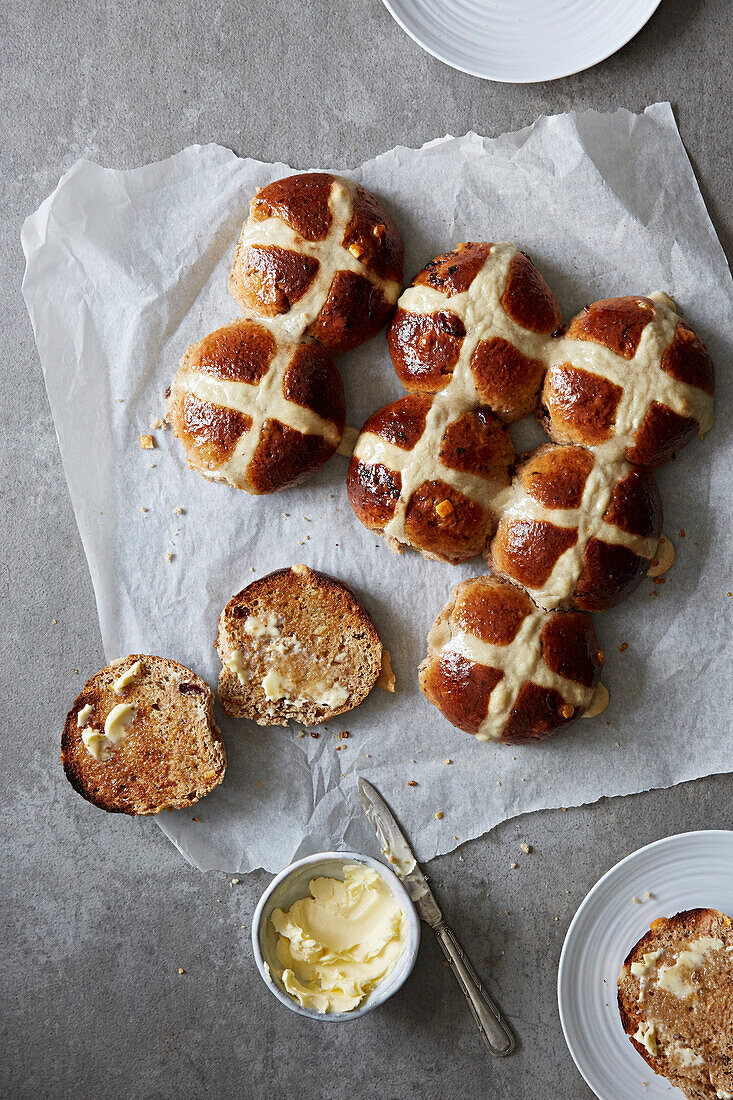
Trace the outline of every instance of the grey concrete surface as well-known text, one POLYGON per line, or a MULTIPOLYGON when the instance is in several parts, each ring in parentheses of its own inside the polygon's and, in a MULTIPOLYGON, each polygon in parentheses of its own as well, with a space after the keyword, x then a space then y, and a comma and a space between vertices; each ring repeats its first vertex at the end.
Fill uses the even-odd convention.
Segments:
POLYGON ((641 109, 652 100, 670 98, 716 226, 725 246, 731 246, 730 0, 665 0, 643 32, 614 58, 587 72, 555 83, 525 87, 488 84, 456 73, 425 55, 395 25, 378 0, 4 0, 0 13, 3 125, 0 307, 3 374, 0 410, 3 469, 0 571, 3 601, 2 923, 0 1096, 16 1098, 292 1097, 535 1100, 590 1097, 565 1048, 555 1001, 556 967, 565 930, 581 898, 603 871, 627 851, 681 829, 728 826, 733 783, 729 775, 561 813, 539 813, 504 825, 431 866, 447 912, 521 1034, 521 1050, 509 1060, 494 1062, 481 1047, 461 996, 428 933, 412 980, 385 1008, 352 1026, 317 1026, 283 1010, 260 984, 249 953, 249 919, 268 875, 255 873, 233 887, 224 875, 201 875, 186 864, 153 823, 108 817, 82 802, 65 782, 57 762, 60 720, 84 678, 103 663, 92 589, 71 510, 29 324, 21 298, 20 224, 79 155, 124 168, 166 156, 192 142, 216 141, 258 158, 289 160, 295 167, 349 166, 397 143, 416 145, 448 131, 494 134, 530 123, 539 113, 586 107, 641 109), (520 839, 536 849, 510 873, 520 839))

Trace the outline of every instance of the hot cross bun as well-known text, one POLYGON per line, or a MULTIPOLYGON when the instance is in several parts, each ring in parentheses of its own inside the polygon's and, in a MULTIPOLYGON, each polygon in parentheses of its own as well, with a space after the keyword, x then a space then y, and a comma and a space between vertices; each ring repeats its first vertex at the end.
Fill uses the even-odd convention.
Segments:
POLYGON ((571 320, 562 340, 558 342, 544 382, 540 420, 550 437, 557 442, 602 446, 608 459, 624 458, 639 465, 658 466, 672 457, 696 435, 704 435, 713 424, 714 367, 704 344, 676 312, 672 302, 662 293, 645 297, 629 296, 596 301, 571 320))
POLYGON ((530 260, 512 244, 466 243, 428 263, 401 296, 387 335, 391 356, 398 377, 409 392, 444 392, 449 386, 452 400, 488 406, 502 421, 513 422, 535 409, 549 350, 548 336, 561 325, 560 307, 555 296, 530 260))
POLYGON ((273 492, 304 481, 325 463, 337 449, 344 429, 344 386, 329 353, 346 351, 373 337, 391 316, 402 282, 403 244, 394 222, 375 198, 354 182, 321 172, 278 179, 257 192, 238 243, 229 282, 230 291, 246 316, 216 331, 188 349, 167 395, 167 415, 186 452, 190 467, 204 476, 256 494, 273 492))
POLYGON ((280 318, 283 327, 293 335, 308 334, 336 353, 348 351, 376 335, 391 315, 401 287, 403 267, 403 243, 395 223, 377 200, 356 182, 326 173, 305 173, 278 180, 256 192, 237 247, 229 283, 230 293, 244 312, 280 318))
POLYGON ((393 549, 400 550, 404 544, 419 550, 425 557, 456 563, 465 561, 481 553, 496 524, 496 498, 509 484, 515 451, 506 427, 484 405, 464 410, 430 394, 410 394, 378 410, 362 427, 349 468, 347 483, 349 499, 355 514, 367 528, 385 536, 393 549))
POLYGON ((521 456, 487 559, 496 573, 525 587, 538 605, 546 609, 574 607, 582 610, 599 611, 619 603, 636 589, 649 568, 659 542, 662 524, 662 502, 652 470, 622 462, 609 464, 585 447, 544 444, 529 455, 521 456))
POLYGON ((478 740, 516 743, 540 740, 582 715, 592 705, 604 657, 596 638, 591 617, 577 612, 549 612, 539 609, 524 591, 491 575, 463 581, 455 588, 428 635, 428 654, 418 670, 421 691, 453 725, 474 735, 478 740))
POLYGON ((167 416, 186 450, 189 466, 202 475, 254 494, 270 493, 307 479, 333 455, 342 436, 345 416, 343 380, 328 353, 313 341, 296 341, 273 331, 264 323, 245 319, 228 325, 212 333, 186 351, 167 397, 167 416))

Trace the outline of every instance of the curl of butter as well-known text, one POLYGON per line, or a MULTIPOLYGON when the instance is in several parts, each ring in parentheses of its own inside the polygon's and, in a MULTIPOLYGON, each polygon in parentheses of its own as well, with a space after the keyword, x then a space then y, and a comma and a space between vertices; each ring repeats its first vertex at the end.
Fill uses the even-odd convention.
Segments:
POLYGON ((658 1050, 656 1029, 654 1023, 646 1023, 642 1021, 634 1037, 634 1039, 645 1047, 652 1056, 657 1056, 658 1050))
POLYGON ((675 552, 674 547, 670 540, 664 535, 662 535, 650 567, 646 575, 650 578, 655 578, 661 576, 669 570, 675 561, 675 552))
POLYGON ((77 727, 82 728, 86 726, 93 712, 94 707, 90 704, 85 704, 78 713, 77 718, 77 727))
POLYGON ((116 744, 124 738, 127 734, 127 728, 134 717, 136 709, 131 703, 121 703, 114 706, 109 713, 105 722, 104 733, 106 738, 112 745, 116 744))
POLYGON ((251 678, 250 670, 244 664, 242 651, 236 648, 231 653, 223 662, 226 667, 239 678, 240 682, 244 685, 248 684, 251 678))
POLYGON ((105 722, 104 733, 92 727, 85 727, 82 731, 82 740, 89 753, 94 759, 103 762, 109 758, 112 748, 121 742, 127 735, 128 727, 135 715, 136 709, 132 704, 126 703, 116 704, 109 713, 105 722))
POLYGON ((635 961, 631 963, 630 968, 631 974, 638 977, 648 977, 652 971, 654 964, 664 952, 660 949, 652 952, 644 953, 643 957, 643 961, 635 961))
POLYGON ((596 686, 594 694, 589 705, 583 713, 582 718, 590 719, 600 715, 606 708, 610 700, 610 696, 607 688, 601 682, 596 686))
POLYGON ((123 695, 126 688, 130 686, 139 676, 141 672, 141 662, 138 660, 132 665, 113 682, 112 688, 115 694, 119 695, 123 695))

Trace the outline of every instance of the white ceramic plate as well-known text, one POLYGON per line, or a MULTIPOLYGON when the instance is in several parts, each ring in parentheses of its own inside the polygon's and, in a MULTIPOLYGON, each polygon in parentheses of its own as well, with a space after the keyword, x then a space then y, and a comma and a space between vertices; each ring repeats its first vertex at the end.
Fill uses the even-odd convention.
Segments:
POLYGON ((667 837, 633 853, 611 868, 594 886, 580 906, 568 930, 561 955, 558 976, 558 1000, 562 1026, 571 1055, 588 1085, 601 1100, 628 1100, 641 1096, 648 1100, 669 1100, 682 1094, 671 1089, 668 1082, 656 1076, 633 1047, 621 1026, 616 999, 616 980, 627 953, 655 918, 698 907, 713 907, 733 916, 733 831, 696 831, 667 837), (634 904, 633 897, 641 898, 642 904, 634 904))
POLYGON ((643 27, 658 6, 660 0, 383 0, 384 4, 401 27, 425 50, 446 64, 471 75, 502 82, 527 83, 556 79, 585 69, 603 60, 621 48, 643 27))

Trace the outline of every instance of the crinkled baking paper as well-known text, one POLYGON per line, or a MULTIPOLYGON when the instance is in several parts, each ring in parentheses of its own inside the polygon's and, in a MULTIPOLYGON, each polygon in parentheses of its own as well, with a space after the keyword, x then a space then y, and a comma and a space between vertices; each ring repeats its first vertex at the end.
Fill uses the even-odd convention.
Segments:
MULTIPOLYGON (((219 612, 233 593, 274 568, 302 561, 348 582, 371 612, 393 660, 398 692, 375 691, 361 707, 318 730, 264 728, 219 716, 230 760, 224 784, 194 809, 159 815, 159 826, 196 867, 240 872, 261 866, 274 871, 298 856, 333 847, 374 851, 376 843, 357 799, 356 778, 363 774, 376 785, 401 818, 422 861, 446 852, 515 814, 664 786, 732 768, 730 674, 725 617, 730 605, 731 448, 728 417, 659 472, 667 532, 677 549, 677 562, 663 585, 647 581, 627 603, 596 618, 611 702, 606 712, 543 744, 519 748, 480 743, 452 727, 417 691, 417 669, 430 625, 458 580, 484 572, 480 559, 458 567, 393 553, 354 518, 345 493, 346 459, 338 455, 305 486, 260 499, 204 480, 187 469, 182 448, 170 432, 155 431, 156 450, 141 450, 137 440, 164 411, 163 395, 187 346, 237 315, 226 284, 236 240, 255 188, 291 171, 287 164, 262 164, 213 144, 189 147, 166 161, 123 172, 79 160, 24 225, 25 297, 33 324, 71 497, 92 576, 107 659, 138 651, 171 656, 216 683, 218 663, 213 646, 219 612)), ((324 165, 351 175, 383 198, 405 235, 408 279, 430 258, 466 239, 513 240, 528 252, 559 296, 566 319, 590 300, 621 294, 666 290, 706 341, 718 366, 718 409, 728 405, 733 307, 730 276, 668 104, 654 104, 642 114, 583 112, 541 118, 527 129, 495 138, 450 136, 417 149, 398 147, 362 165, 324 165)), ((382 336, 340 360, 347 396, 347 423, 359 426, 378 406, 402 394, 382 336)), ((521 447, 538 437, 526 422, 512 431, 521 447)))

